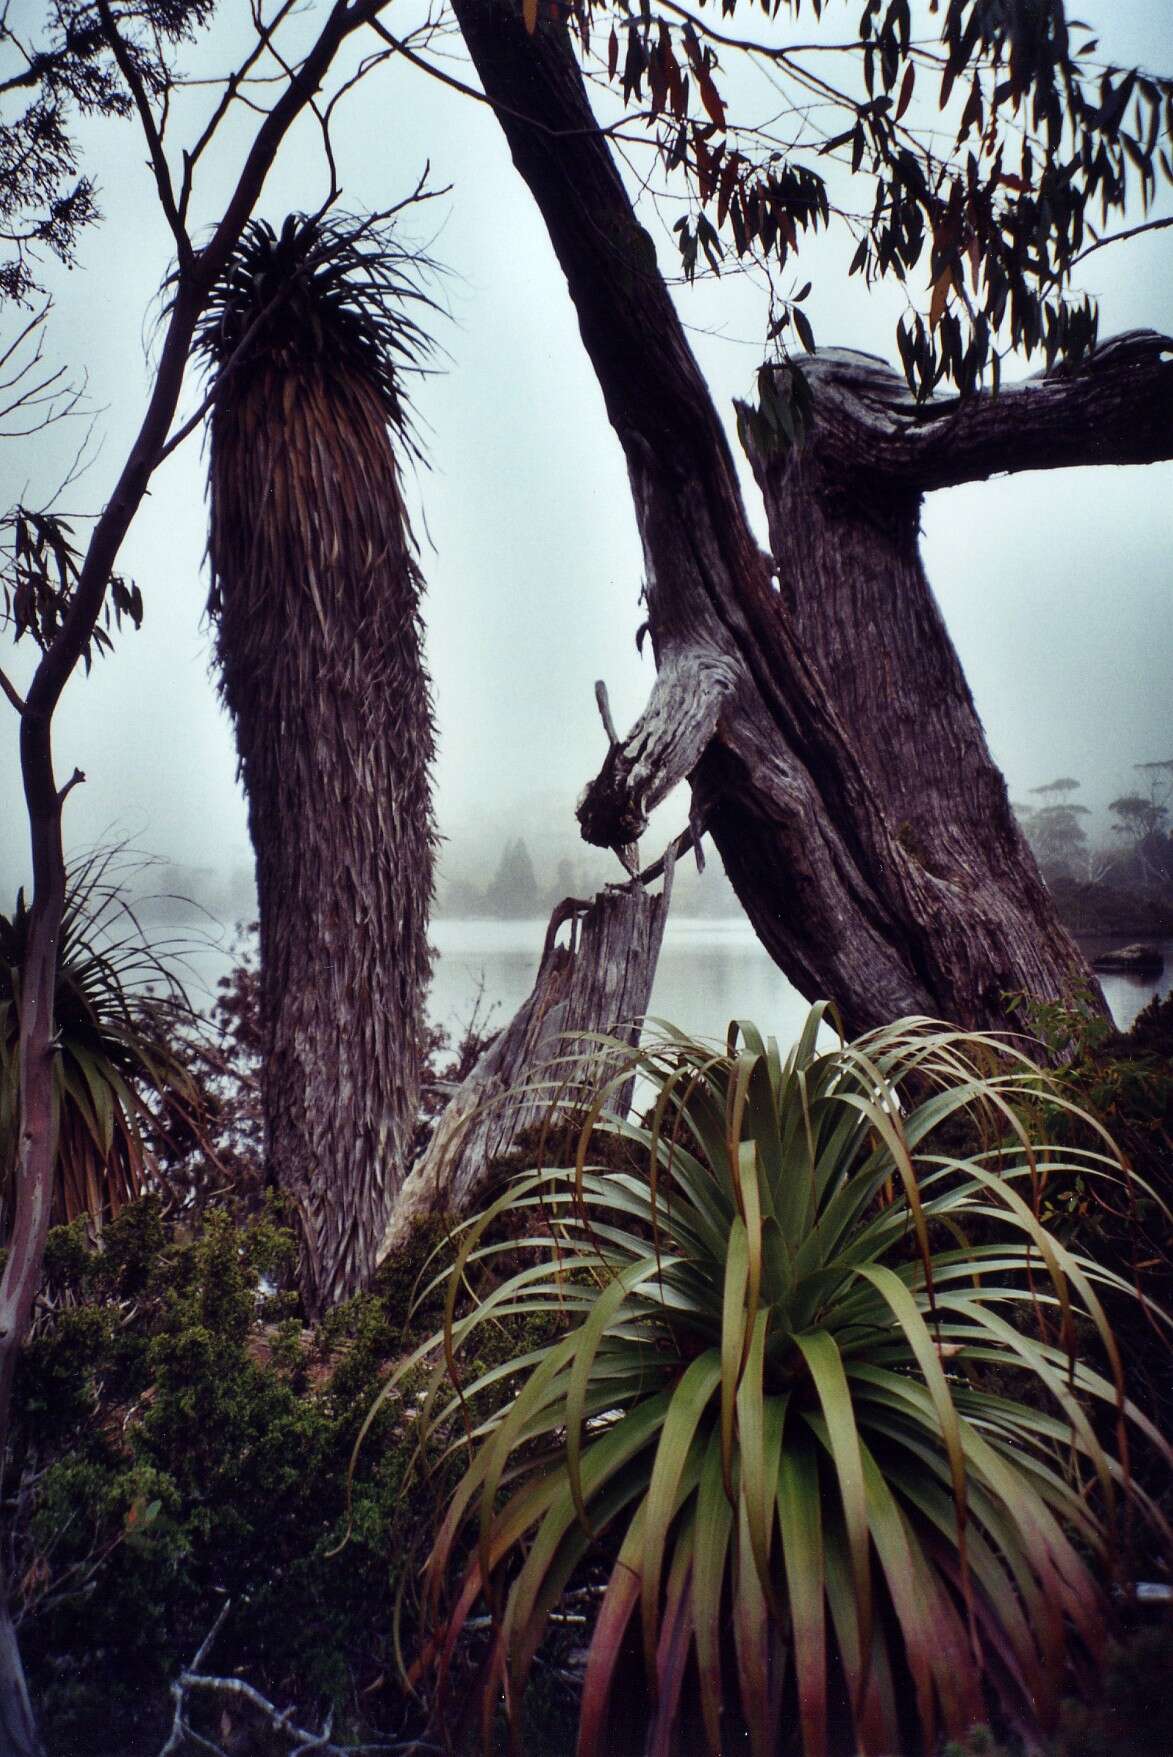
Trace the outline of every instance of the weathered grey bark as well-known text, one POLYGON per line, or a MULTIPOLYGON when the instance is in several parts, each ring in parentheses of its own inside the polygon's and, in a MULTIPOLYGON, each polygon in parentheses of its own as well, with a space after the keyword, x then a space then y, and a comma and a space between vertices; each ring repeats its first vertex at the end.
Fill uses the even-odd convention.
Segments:
POLYGON ((544 20, 531 39, 510 0, 454 0, 454 12, 516 162, 542 213, 578 313, 580 329, 627 461, 645 559, 649 626, 660 676, 651 704, 586 793, 579 814, 588 840, 620 847, 638 835, 649 807, 705 745, 690 772, 696 808, 763 943, 804 994, 833 996, 853 1030, 909 1012, 931 1012, 973 1027, 1006 1025, 1009 991, 1054 999, 1095 981, 1054 914, 987 753, 968 692, 915 555, 915 497, 922 488, 1042 461, 1074 462, 1070 426, 1086 420, 1108 378, 1124 406, 1143 398, 1150 435, 1139 451, 1128 419, 1095 436, 1105 459, 1169 455, 1168 366, 1160 347, 1097 380, 1095 369, 974 411, 949 406, 932 441, 920 438, 922 415, 884 423, 922 471, 854 506, 850 467, 821 500, 805 475, 772 485, 779 514, 774 533, 784 591, 750 533, 728 445, 654 257, 593 117, 565 30, 544 20), (853 630, 851 680, 832 673, 852 619, 832 596, 862 568, 874 576, 880 639, 853 630), (914 760, 936 777, 914 815, 905 796, 914 760), (948 783, 957 750, 965 751, 965 806, 956 810, 948 783), (886 758, 901 751, 908 774, 893 783, 886 758), (930 708, 919 680, 933 672, 938 690, 930 708), (682 742, 665 736, 675 721, 693 730, 682 742), (896 697, 896 728, 887 728, 884 701, 896 697), (899 527, 883 544, 872 539, 891 520, 899 527), (914 601, 886 611, 910 589, 914 601))
POLYGON ((826 350, 805 365, 816 403, 813 427, 802 450, 749 456, 766 505, 782 605, 854 744, 901 845, 929 876, 941 900, 931 927, 940 961, 970 992, 1050 994, 1049 978, 1073 956, 1011 811, 1002 777, 990 757, 979 717, 919 556, 921 492, 1012 468, 1047 468, 1076 463, 1150 461, 1173 451, 1173 346, 1163 337, 1137 333, 1109 341, 1079 372, 1037 379, 990 397, 917 405, 900 377, 880 360, 844 351, 826 350))
MULTIPOLYGON (((568 899, 553 912, 534 988, 509 1025, 490 1044, 439 1119, 427 1150, 403 1185, 378 1252, 379 1260, 406 1242, 414 1224, 429 1212, 467 1212, 493 1166, 526 1130, 542 1124, 555 1110, 575 1108, 612 1064, 587 1035, 607 1032, 634 1043, 634 1023, 646 1013, 669 904, 673 868, 668 860, 663 890, 654 896, 638 881, 600 891, 587 907, 568 899), (569 947, 555 944, 556 931, 569 918, 575 925, 569 947)), ((615 1092, 607 1107, 621 1115, 630 1101, 630 1083, 615 1092)))

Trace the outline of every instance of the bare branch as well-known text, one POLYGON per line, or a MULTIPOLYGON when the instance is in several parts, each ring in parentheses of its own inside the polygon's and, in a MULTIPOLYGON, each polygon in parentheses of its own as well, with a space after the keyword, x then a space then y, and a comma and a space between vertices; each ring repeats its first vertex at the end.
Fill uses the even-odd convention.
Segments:
POLYGON ((131 92, 148 148, 160 203, 176 243, 179 264, 185 269, 191 266, 193 255, 191 243, 178 211, 170 172, 161 135, 157 126, 140 76, 119 33, 107 0, 96 0, 106 35, 119 68, 131 92))
POLYGON ((25 703, 3 670, 0 670, 0 689, 18 713, 23 715, 25 708, 25 703))
MULTIPOLYGON (((64 475, 45 504, 45 511, 56 507, 61 497, 85 472, 100 454, 102 443, 100 439, 91 456, 86 456, 94 436, 97 423, 96 416, 89 424, 64 475)), ((64 413, 74 412, 72 407, 64 413)))
POLYGON ((703 826, 691 813, 688 827, 677 836, 657 859, 636 875, 636 882, 646 887, 667 872, 669 864, 673 864, 692 848, 696 851, 699 870, 703 870, 702 840, 705 833, 703 826))
POLYGON ((224 83, 220 98, 194 147, 184 154, 184 173, 178 203, 179 217, 185 222, 192 192, 195 170, 199 160, 215 135, 232 102, 239 97, 239 90, 266 49, 272 36, 279 28, 298 0, 284 0, 271 23, 265 26, 254 8, 254 16, 258 34, 256 43, 239 67, 232 72, 224 83))
MULTIPOLYGON (((4 368, 30 335, 44 326, 52 308, 52 300, 47 300, 39 312, 34 313, 0 356, 0 371, 4 368)), ((41 357, 43 346, 43 338, 39 336, 33 358, 37 359, 41 357)), ((16 380, 7 380, 1 388, 6 388, 16 380)))
POLYGON ((611 747, 616 746, 620 741, 610 709, 609 697, 605 680, 599 679, 595 685, 595 696, 600 715, 611 747))
POLYGON ((422 71, 465 96, 488 107, 499 115, 507 115, 552 138, 577 135, 587 135, 603 138, 620 137, 632 118, 625 116, 611 125, 562 129, 552 128, 536 117, 489 97, 483 92, 443 70, 408 46, 407 42, 394 36, 378 18, 369 20, 376 33, 407 61, 422 71))
POLYGON ((597 845, 619 849, 633 845, 646 828, 648 814, 677 783, 691 774, 714 734, 722 709, 738 681, 736 670, 724 656, 697 649, 674 652, 663 659, 646 708, 625 740, 619 740, 610 727, 611 747, 598 775, 585 791, 576 811, 585 838, 597 845))
POLYGON ((75 766, 72 776, 58 791, 57 798, 59 806, 64 804, 65 799, 75 786, 82 784, 86 781, 86 774, 75 766))
POLYGON ((34 383, 24 382, 44 360, 44 324, 52 308, 52 301, 48 302, 28 320, 0 356, 0 372, 10 365, 14 368, 8 376, 0 379, 0 395, 11 391, 15 393, 0 409, 0 422, 19 411, 47 410, 27 427, 6 429, 0 427, 0 438, 28 437, 76 413, 87 383, 84 379, 80 387, 65 383, 65 367, 47 372, 34 383), (20 348, 31 341, 33 345, 27 359, 18 364, 20 348))
POLYGON ((1148 220, 1130 228, 1099 237, 1072 258, 1069 267, 1073 267, 1095 252, 1105 247, 1148 233, 1173 227, 1173 215, 1161 218, 1148 220))
POLYGON ((225 1696, 245 1702, 267 1720, 271 1730, 291 1740, 290 1751, 300 1757, 313 1751, 325 1757, 355 1757, 364 1752, 400 1753, 438 1751, 440 1747, 414 1740, 403 1742, 373 1742, 344 1746, 331 1742, 333 1716, 330 1712, 320 1733, 300 1726, 293 1719, 294 1708, 281 1710, 252 1685, 240 1678, 204 1674, 198 1669, 211 1648, 232 1606, 227 1600, 191 1662, 170 1687, 175 1706, 172 1727, 158 1757, 175 1757, 188 1741, 222 1757, 226 1757, 221 1747, 196 1732, 186 1719, 188 1698, 191 1693, 225 1696))
POLYGON ((842 458, 846 444, 861 443, 871 477, 922 493, 1007 472, 1088 465, 1149 463, 1173 458, 1173 338, 1139 330, 1108 339, 1080 362, 1001 389, 997 396, 948 397, 916 403, 902 378, 882 361, 847 350, 819 350, 804 367, 819 403, 819 448, 824 456, 842 458))

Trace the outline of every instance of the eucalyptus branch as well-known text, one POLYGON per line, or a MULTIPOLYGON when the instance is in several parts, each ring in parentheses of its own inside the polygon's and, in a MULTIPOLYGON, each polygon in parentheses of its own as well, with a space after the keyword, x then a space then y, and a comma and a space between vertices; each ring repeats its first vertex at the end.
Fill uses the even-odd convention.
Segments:
POLYGON ((1133 227, 1098 237, 1075 256, 1067 266, 1071 268, 1102 248, 1151 232, 1173 227, 1173 215, 1145 221, 1133 227))
POLYGON ((0 689, 15 709, 18 714, 24 715, 26 704, 4 671, 0 668, 0 689))
POLYGON ((590 136, 602 139, 623 137, 623 131, 632 119, 626 116, 609 125, 563 129, 553 128, 533 116, 489 96, 437 66, 409 47, 406 40, 397 38, 379 19, 372 18, 370 22, 376 33, 407 61, 441 83, 501 115, 506 115, 553 139, 581 136, 590 136))
POLYGON ((86 780, 86 774, 76 766, 70 778, 59 790, 57 796, 57 801, 59 806, 63 805, 67 796, 77 785, 84 784, 86 780))
POLYGON ((178 203, 178 215, 185 224, 193 188, 195 170, 202 155, 214 137, 229 108, 239 95, 239 89, 245 82, 276 32, 297 3, 297 0, 284 0, 269 26, 264 25, 254 8, 254 18, 257 28, 257 41, 244 60, 224 81, 220 98, 194 147, 184 154, 184 171, 178 203))
POLYGON ((665 10, 674 14, 689 24, 698 34, 721 46, 738 50, 786 67, 791 76, 811 91, 832 100, 839 105, 856 109, 856 103, 846 93, 792 60, 795 50, 792 46, 771 47, 718 30, 698 14, 681 4, 679 0, 661 0, 665 10))
POLYGON ((177 208, 170 170, 160 135, 143 83, 116 25, 107 0, 97 0, 98 9, 106 36, 119 69, 130 90, 147 144, 161 207, 175 240, 180 267, 189 268, 193 257, 191 242, 177 208))
POLYGON ((163 86, 160 104, 160 114, 158 126, 158 133, 161 147, 165 144, 170 117, 173 85, 169 79, 163 86))

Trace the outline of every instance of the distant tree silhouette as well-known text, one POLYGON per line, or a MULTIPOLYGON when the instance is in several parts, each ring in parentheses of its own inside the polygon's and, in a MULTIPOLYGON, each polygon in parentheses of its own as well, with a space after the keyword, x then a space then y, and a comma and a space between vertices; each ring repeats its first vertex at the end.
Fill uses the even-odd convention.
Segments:
POLYGON ((490 914, 516 918, 532 916, 541 912, 541 899, 532 861, 523 839, 519 838, 507 843, 494 878, 485 893, 485 906, 490 914))

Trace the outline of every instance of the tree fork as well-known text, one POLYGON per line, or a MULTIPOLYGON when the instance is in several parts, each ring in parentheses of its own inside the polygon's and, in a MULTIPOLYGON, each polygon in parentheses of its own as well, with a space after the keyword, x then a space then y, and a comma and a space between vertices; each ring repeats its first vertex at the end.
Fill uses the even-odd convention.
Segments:
MULTIPOLYGON (((655 261, 591 111, 565 28, 543 19, 531 38, 509 0, 454 0, 454 9, 481 80, 550 234, 629 471, 647 570, 649 627, 659 670, 715 665, 731 677, 711 739, 690 775, 698 809, 762 943, 805 994, 834 996, 853 1032, 906 1012, 931 1012, 974 1028, 1011 1025, 1010 996, 1102 998, 1081 956, 1058 922, 985 746, 976 712, 916 554, 916 506, 921 489, 1046 459, 1057 465, 1104 455, 1070 434, 1097 367, 1055 376, 1045 388, 971 403, 915 408, 902 441, 920 460, 914 476, 874 483, 878 496, 852 507, 849 485, 841 480, 838 523, 801 465, 772 532, 782 590, 752 538, 723 431, 655 261), (884 577, 876 592, 918 629, 918 645, 855 643, 855 694, 871 689, 870 725, 860 729, 847 708, 850 693, 826 670, 845 620, 841 602, 821 603, 819 581, 841 582, 851 560, 884 577), (882 755, 884 740, 911 749, 908 728, 886 729, 885 671, 893 672, 902 698, 927 666, 943 683, 933 717, 916 722, 918 760, 925 741, 936 748, 936 804, 919 825, 899 806, 882 755), (949 751, 964 748, 970 802, 958 811, 951 796, 949 751), (941 452, 914 434, 915 423, 941 436, 941 452), (888 519, 897 525, 878 546, 870 538, 888 519)), ((1135 462, 1170 454, 1165 347, 1133 342, 1094 356, 1120 402, 1122 450, 1132 407, 1147 410, 1135 462)), ((646 714, 610 757, 579 809, 591 841, 624 845, 642 822, 641 801, 623 779, 638 771, 642 798, 663 790, 638 760, 651 732, 646 714)), ((820 404, 810 451, 818 456, 820 404)))

